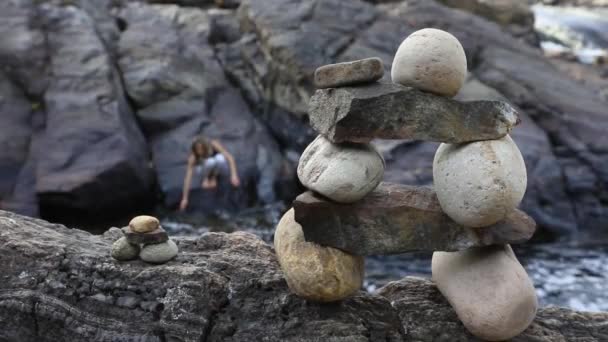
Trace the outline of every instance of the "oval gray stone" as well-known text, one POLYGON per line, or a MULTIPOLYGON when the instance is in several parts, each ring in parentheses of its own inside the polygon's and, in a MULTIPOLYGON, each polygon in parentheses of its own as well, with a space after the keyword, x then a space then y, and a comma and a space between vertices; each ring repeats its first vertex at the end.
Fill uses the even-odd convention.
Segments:
POLYGON ((132 244, 127 241, 126 237, 122 237, 115 241, 112 246, 111 256, 115 259, 121 261, 126 261, 136 259, 140 252, 140 246, 132 244))
POLYGON ((147 245, 141 250, 140 257, 145 262, 158 264, 167 262, 175 257, 178 253, 178 248, 174 241, 170 240, 162 243, 147 245))
POLYGON ((377 81, 383 77, 384 73, 384 66, 381 58, 373 57, 354 61, 327 65, 317 68, 314 75, 315 86, 320 89, 368 83, 377 81))

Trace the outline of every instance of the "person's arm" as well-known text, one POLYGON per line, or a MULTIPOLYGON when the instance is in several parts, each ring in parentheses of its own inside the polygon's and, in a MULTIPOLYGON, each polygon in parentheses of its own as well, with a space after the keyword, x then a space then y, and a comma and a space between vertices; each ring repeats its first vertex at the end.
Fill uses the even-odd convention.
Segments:
POLYGON ((220 142, 216 140, 212 140, 211 143, 213 147, 227 159, 229 165, 231 176, 231 182, 233 186, 237 187, 240 185, 240 181, 235 160, 231 153, 228 152, 220 142))
POLYGON ((180 204, 180 210, 185 210, 188 204, 189 191, 190 189, 192 177, 193 170, 195 162, 195 158, 193 155, 189 155, 187 163, 187 167, 185 176, 184 181, 182 197, 180 204))

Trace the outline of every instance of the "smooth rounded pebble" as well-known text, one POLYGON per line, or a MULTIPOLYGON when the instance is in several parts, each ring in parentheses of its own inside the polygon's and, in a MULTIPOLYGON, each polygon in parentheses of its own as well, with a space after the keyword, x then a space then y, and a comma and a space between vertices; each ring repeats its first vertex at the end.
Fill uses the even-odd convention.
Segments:
POLYGON ((140 248, 139 245, 130 244, 125 237, 121 237, 121 238, 117 240, 113 243, 112 248, 111 255, 114 259, 122 261, 132 260, 137 258, 140 252, 140 248))
POLYGON ((297 171, 298 177, 304 186, 337 202, 346 203, 356 202, 375 189, 382 180, 384 175, 385 163, 379 152, 371 144, 363 144, 347 143, 335 144, 320 135, 305 149, 300 159, 297 171))
POLYGON ((491 225, 501 220, 510 212, 520 204, 526 189, 527 179, 525 163, 520 151, 512 139, 508 135, 500 139, 474 142, 463 144, 441 144, 435 154, 433 165, 433 174, 434 186, 441 208, 448 216, 461 225, 468 227, 483 227, 491 225))
POLYGON ((450 33, 438 29, 426 28, 412 33, 400 44, 393 61, 391 72, 392 82, 441 95, 451 97, 456 95, 464 83, 467 73, 467 63, 464 49, 458 40, 450 33))
POLYGON ((277 257, 288 285, 292 292, 299 296, 312 301, 329 302, 341 300, 359 291, 363 283, 364 275, 364 258, 348 254, 338 249, 322 246, 305 240, 302 228, 294 219, 294 210, 290 209, 282 218, 278 224, 275 233, 274 241, 277 257))
POLYGON ((160 227, 160 223, 158 219, 152 216, 142 215, 134 217, 130 222, 129 226, 131 230, 137 233, 145 233, 154 231, 160 227))
POLYGON ((158 264, 167 262, 175 257, 178 253, 178 248, 174 241, 170 239, 167 241, 162 243, 146 245, 142 248, 141 252, 139 255, 142 260, 149 263, 154 263, 158 264))
POLYGON ((538 304, 534 286, 524 269, 517 259, 509 245, 476 248, 458 252, 434 252, 432 260, 432 277, 441 293, 449 302, 468 331, 480 339, 487 341, 506 341, 521 333, 531 324, 535 317, 538 304))

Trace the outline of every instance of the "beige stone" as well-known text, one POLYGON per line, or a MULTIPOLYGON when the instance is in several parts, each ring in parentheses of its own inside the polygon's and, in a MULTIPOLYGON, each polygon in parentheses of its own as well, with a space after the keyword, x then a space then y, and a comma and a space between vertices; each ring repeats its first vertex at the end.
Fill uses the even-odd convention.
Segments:
POLYGON ((481 339, 488 341, 501 341, 508 340, 524 331, 531 324, 535 317, 538 304, 534 287, 526 272, 517 259, 509 245, 483 247, 457 252, 434 252, 432 260, 432 277, 440 291, 449 302, 464 325, 472 334, 481 339))
POLYGON ((130 244, 125 237, 121 237, 121 238, 115 241, 112 246, 111 255, 114 259, 122 261, 126 261, 136 259, 140 253, 140 249, 139 245, 134 244, 130 244))
POLYGON ((408 36, 400 45, 394 58, 391 71, 391 77, 393 82, 441 95, 452 97, 457 94, 464 83, 467 72, 467 63, 464 49, 458 40, 451 34, 441 30, 430 28, 426 28, 417 31, 408 36))
POLYGON ((304 235, 301 227, 294 219, 294 210, 290 209, 282 218, 278 224, 275 233, 274 241, 277 257, 290 290, 299 296, 312 301, 329 302, 341 300, 357 292, 361 288, 364 277, 364 261, 363 257, 354 256, 337 249, 305 241, 304 235))
POLYGON ((475 142, 463 144, 441 144, 437 150, 434 158, 433 171, 434 187, 442 210, 456 222, 466 227, 483 227, 491 225, 501 220, 520 204, 525 192, 527 183, 526 167, 520 151, 511 138, 507 135, 501 139, 475 142))
POLYGON ((305 150, 300 159, 297 171, 298 177, 304 186, 325 196, 337 202, 346 203, 356 202, 375 189, 383 178, 385 165, 384 160, 378 151, 371 144, 358 144, 352 143, 334 144, 323 136, 319 135, 305 150))
POLYGON ((131 230, 137 233, 145 233, 154 231, 160 227, 160 223, 158 219, 152 216, 142 215, 134 217, 130 222, 129 226, 131 230))

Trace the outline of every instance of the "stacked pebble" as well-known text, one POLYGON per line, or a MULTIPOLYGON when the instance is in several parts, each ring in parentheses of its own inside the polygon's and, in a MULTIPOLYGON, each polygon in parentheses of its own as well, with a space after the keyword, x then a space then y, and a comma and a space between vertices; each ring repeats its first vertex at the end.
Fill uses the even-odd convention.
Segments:
MULTIPOLYGON (((432 261, 433 278, 442 294, 446 297, 467 329, 478 338, 490 341, 507 340, 519 334, 530 325, 536 314, 537 301, 533 285, 509 245, 493 245, 486 247, 475 247, 456 252, 435 252, 432 261)), ((457 223, 465 227, 481 230, 503 220, 514 211, 522 199, 526 188, 526 170, 521 153, 511 138, 504 133, 494 140, 484 140, 440 145, 433 161, 433 175, 436 194, 442 211, 457 223)), ((274 240, 278 259, 290 289, 296 294, 311 300, 327 302, 344 299, 360 289, 364 277, 362 256, 352 255, 334 247, 321 245, 305 240, 302 226, 295 220, 293 209, 288 211, 278 224, 274 240)), ((331 128, 332 136, 319 135, 303 152, 298 167, 298 176, 303 185, 334 203, 355 203, 373 191, 382 181, 385 165, 383 158, 373 146, 354 136, 348 142, 332 143, 332 137, 346 136, 331 128)), ((411 34, 399 47, 392 65, 391 76, 393 82, 443 97, 451 97, 457 94, 466 79, 467 65, 464 50, 458 40, 447 32, 435 29, 424 29, 411 34)), ((382 78, 384 68, 380 59, 371 58, 363 60, 320 67, 314 75, 317 88, 366 87, 382 78)), ((324 127, 323 118, 316 117, 318 127, 324 127)), ((397 132, 411 134, 411 126, 397 132)), ((352 121, 342 126, 356 127, 352 121)), ((337 112, 320 114, 334 117, 337 112)), ((374 133, 364 132, 368 137, 374 133)), ((383 133, 392 137, 392 133, 383 133)))
POLYGON ((174 241, 171 240, 166 232, 161 226, 159 221, 156 217, 142 215, 134 218, 130 221, 129 226, 122 229, 124 236, 113 243, 111 255, 117 260, 124 261, 133 260, 139 257, 142 260, 149 263, 160 264, 165 263, 174 258, 178 253, 178 248, 174 241))

